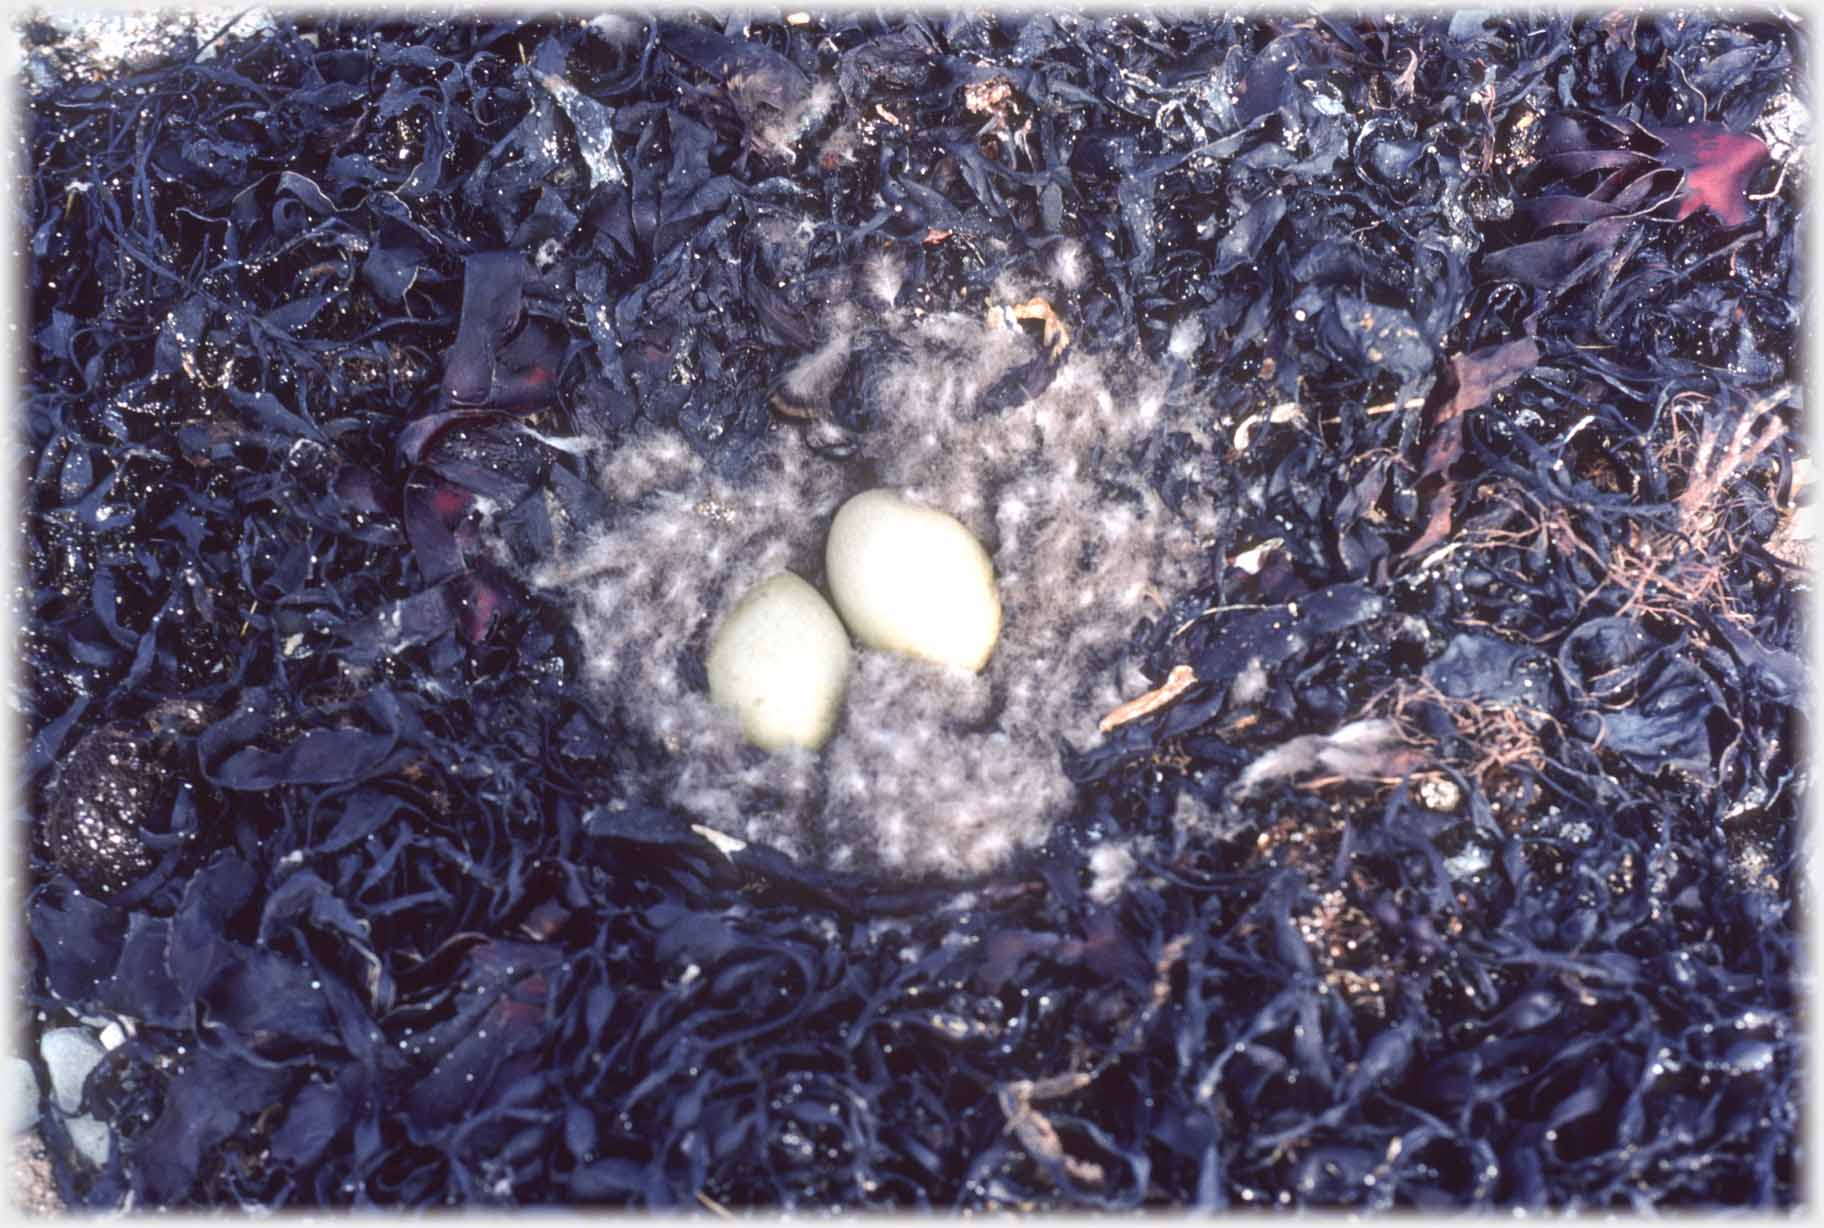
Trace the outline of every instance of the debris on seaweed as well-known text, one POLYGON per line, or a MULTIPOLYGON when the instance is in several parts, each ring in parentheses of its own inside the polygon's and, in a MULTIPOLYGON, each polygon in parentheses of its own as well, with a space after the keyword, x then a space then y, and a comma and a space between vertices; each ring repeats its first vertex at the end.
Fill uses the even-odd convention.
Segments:
POLYGON ((1793 518, 1810 493, 1796 442, 1803 33, 1760 15, 1125 16, 1063 12, 412 21, 324 15, 241 25, 111 76, 74 70, 54 28, 27 20, 30 316, 24 673, 31 842, 27 1000, 44 1026, 109 1029, 79 1106, 114 1135, 99 1164, 55 1111, 41 1125, 70 1206, 675 1206, 1579 1208, 1794 1205, 1798 1092, 1795 957, 1802 568, 1793 518), (689 595, 626 527, 665 525, 666 473, 766 507, 753 524, 685 507, 736 542, 783 519, 781 464, 829 497, 898 463, 998 544, 1030 531, 1047 575, 1112 575, 1090 634, 974 695, 955 734, 863 757, 819 837, 777 819, 825 809, 829 790, 695 757, 638 680, 651 664, 680 705, 701 688, 684 623, 654 664, 539 581, 606 541, 651 571, 624 614, 689 595), (949 772, 1022 827, 983 858, 922 858, 911 876, 833 849, 869 829, 871 784, 916 813, 961 797, 892 790, 920 772, 949 772), (1009 513, 1052 468, 1072 483, 1030 526, 1009 513), (954 760, 999 731, 1014 777, 954 760), (1097 405, 1095 430, 1071 434, 1072 398, 1097 405))

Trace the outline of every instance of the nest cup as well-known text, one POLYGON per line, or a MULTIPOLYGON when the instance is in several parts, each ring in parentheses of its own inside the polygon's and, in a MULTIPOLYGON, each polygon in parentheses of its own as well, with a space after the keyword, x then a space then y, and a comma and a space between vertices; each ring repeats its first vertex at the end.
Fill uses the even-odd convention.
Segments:
MULTIPOLYGON (((717 473, 673 433, 654 428, 600 445, 600 483, 613 508, 606 526, 533 574, 533 583, 564 596, 587 650, 589 677, 600 695, 671 752, 664 768, 619 786, 629 800, 664 803, 723 833, 832 869, 913 878, 984 875, 1043 842, 1074 797, 1060 758, 1066 748, 1094 744, 1098 716, 1147 685, 1129 645, 1135 631, 1207 572, 1205 548, 1223 523, 1213 496, 1201 492, 1172 512, 1141 475, 1171 429, 1200 434, 1196 406, 1172 400, 1170 374, 1135 355, 1067 354, 1040 394, 996 409, 983 404, 1011 373, 1043 357, 1026 331, 974 315, 889 313, 870 328, 851 332, 857 312, 832 312, 828 336, 784 375, 787 387, 860 389, 870 425, 844 435, 843 459, 811 446, 837 415, 825 404, 810 425, 776 424, 740 479, 717 473), (824 535, 845 499, 876 486, 958 519, 990 554, 1003 607, 1000 639, 979 673, 858 644, 842 717, 822 749, 757 750, 742 737, 738 721, 712 703, 698 680, 709 633, 757 582, 787 569, 824 589, 824 535)), ((1200 446, 1176 451, 1176 464, 1196 465, 1200 446)))

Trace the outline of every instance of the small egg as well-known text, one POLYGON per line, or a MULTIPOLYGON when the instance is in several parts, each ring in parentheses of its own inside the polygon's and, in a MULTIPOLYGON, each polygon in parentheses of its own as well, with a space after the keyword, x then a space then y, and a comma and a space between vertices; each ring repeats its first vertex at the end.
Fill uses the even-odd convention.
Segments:
POLYGON ((739 601, 714 634, 705 663, 711 700, 735 714, 748 741, 770 751, 793 745, 817 750, 834 730, 845 693, 851 660, 851 644, 840 619, 816 589, 795 574, 784 571, 756 584, 739 601))
POLYGON ((844 503, 832 523, 826 547, 826 575, 836 605, 851 632, 863 644, 973 671, 982 670, 997 643, 1002 614, 992 562, 981 544, 961 522, 944 512, 914 503, 891 490, 879 489, 860 493, 844 503))

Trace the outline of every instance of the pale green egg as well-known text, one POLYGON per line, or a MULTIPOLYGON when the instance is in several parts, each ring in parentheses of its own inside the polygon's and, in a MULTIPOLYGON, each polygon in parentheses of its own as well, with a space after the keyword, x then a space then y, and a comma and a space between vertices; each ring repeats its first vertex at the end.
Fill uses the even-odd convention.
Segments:
POLYGON ((841 710, 851 663, 851 644, 841 621, 816 589, 796 575, 784 571, 757 584, 744 595, 714 634, 706 662, 710 699, 737 715, 746 739, 769 751, 791 746, 819 749, 833 732, 841 710))
POLYGON ((857 640, 866 645, 972 671, 983 669, 999 637, 1002 613, 992 562, 979 541, 960 521, 942 511, 916 504, 895 492, 881 488, 857 494, 843 505, 832 523, 826 548, 826 575, 838 611, 857 640))

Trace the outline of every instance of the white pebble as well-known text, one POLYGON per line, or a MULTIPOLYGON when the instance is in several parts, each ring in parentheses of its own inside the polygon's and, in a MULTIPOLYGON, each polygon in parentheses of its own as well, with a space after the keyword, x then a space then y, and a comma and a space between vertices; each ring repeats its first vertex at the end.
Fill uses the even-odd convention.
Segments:
POLYGON ((836 514, 826 546, 826 570, 836 605, 855 637, 863 644, 977 672, 986 664, 998 638, 1002 613, 991 559, 970 531, 953 516, 914 503, 890 490, 872 490, 852 497, 836 514))
POLYGON ((74 1148, 91 1164, 98 1168, 105 1166, 108 1160, 111 1148, 112 1131, 110 1125, 88 1115, 69 1118, 64 1124, 74 1148))
POLYGON ((46 1032, 40 1039, 40 1051, 49 1072, 52 1094, 59 1109, 66 1114, 75 1114, 80 1106, 84 1085, 90 1073, 104 1057, 104 1049, 85 1028, 67 1027, 46 1032))
POLYGON ((11 1133, 18 1134, 28 1129, 36 1123, 40 1114, 40 1089, 35 1072, 30 1063, 21 1058, 9 1056, 4 1059, 6 1073, 0 1076, 0 1094, 5 1097, 4 1114, 11 1133))

